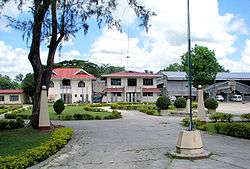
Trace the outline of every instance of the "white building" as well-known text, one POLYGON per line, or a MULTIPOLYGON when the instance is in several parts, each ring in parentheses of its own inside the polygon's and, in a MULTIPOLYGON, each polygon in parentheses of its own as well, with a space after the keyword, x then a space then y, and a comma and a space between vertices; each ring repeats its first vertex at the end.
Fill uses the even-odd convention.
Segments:
POLYGON ((82 102, 92 102, 92 80, 96 78, 94 76, 79 68, 57 68, 53 70, 53 73, 51 77, 51 81, 49 90, 48 94, 48 98, 50 102, 53 102, 61 98, 65 101, 64 102, 68 104, 82 102))
POLYGON ((160 90, 157 86, 156 82, 156 78, 160 77, 160 75, 154 74, 151 72, 145 72, 125 71, 121 71, 123 72, 111 73, 113 74, 102 75, 102 77, 106 79, 106 84, 107 88, 104 90, 106 94, 107 95, 103 98, 103 102, 155 102, 160 94, 160 90))
POLYGON ((24 94, 23 90, 19 89, 15 90, 9 89, 3 89, 5 90, 0 90, 0 105, 4 105, 17 104, 23 104, 24 100, 24 94))

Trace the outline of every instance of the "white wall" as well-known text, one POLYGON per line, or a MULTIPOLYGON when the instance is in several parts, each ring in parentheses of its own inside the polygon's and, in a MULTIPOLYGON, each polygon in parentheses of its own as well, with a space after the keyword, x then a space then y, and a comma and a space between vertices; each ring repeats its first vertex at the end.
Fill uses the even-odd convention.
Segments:
POLYGON ((4 96, 4 101, 0 101, 0 104, 3 104, 1 105, 6 104, 23 104, 24 100, 24 94, 0 94, 0 96, 4 96), (10 96, 12 95, 18 95, 19 97, 18 101, 10 101, 10 96))

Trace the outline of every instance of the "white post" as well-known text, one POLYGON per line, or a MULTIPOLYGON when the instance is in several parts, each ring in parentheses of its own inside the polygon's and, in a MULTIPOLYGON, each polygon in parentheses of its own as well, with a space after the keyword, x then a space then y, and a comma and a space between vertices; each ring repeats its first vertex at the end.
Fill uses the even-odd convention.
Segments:
POLYGON ((202 121, 206 121, 206 115, 204 103, 203 92, 202 86, 200 84, 198 87, 198 100, 197 115, 198 119, 202 121))
POLYGON ((48 100, 46 86, 42 86, 41 96, 40 107, 39 122, 39 128, 43 128, 48 129, 50 128, 50 123, 48 109, 48 100))

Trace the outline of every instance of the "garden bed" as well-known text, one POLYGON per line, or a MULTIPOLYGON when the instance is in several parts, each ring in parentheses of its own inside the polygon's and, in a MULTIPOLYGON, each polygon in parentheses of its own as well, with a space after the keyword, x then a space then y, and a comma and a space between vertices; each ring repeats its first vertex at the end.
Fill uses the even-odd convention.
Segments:
MULTIPOLYGON (((101 109, 89 106, 84 105, 69 105, 71 106, 66 106, 65 109, 62 114, 58 115, 57 115, 52 106, 49 106, 48 110, 49 112, 50 120, 97 120, 110 119, 114 119, 121 118, 121 114, 119 112, 115 111, 111 112, 105 111, 101 109)), ((16 112, 13 112, 9 114, 5 114, 5 118, 8 119, 14 119, 17 117, 21 117, 24 119, 30 119, 31 117, 32 109, 30 108, 24 110, 16 112)))
POLYGON ((0 133, 1 134, 0 141, 1 156, 0 157, 0 168, 26 168, 42 161, 54 154, 67 144, 72 135, 73 130, 69 128, 58 128, 52 133, 43 132, 39 131, 29 128, 24 128, 22 129, 5 131, 0 133))

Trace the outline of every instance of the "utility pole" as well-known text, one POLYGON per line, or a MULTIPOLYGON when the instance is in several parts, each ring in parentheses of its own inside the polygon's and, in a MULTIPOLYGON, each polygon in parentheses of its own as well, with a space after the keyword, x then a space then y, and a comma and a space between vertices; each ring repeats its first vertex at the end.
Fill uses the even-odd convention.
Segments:
POLYGON ((190 117, 189 130, 192 131, 193 129, 192 110, 192 73, 191 68, 192 70, 191 52, 191 45, 190 28, 190 13, 189 4, 189 0, 187 0, 187 31, 188 47, 188 59, 189 79, 188 77, 189 83, 189 92, 190 106, 189 104, 190 110, 189 109, 190 115, 189 113, 190 117))

